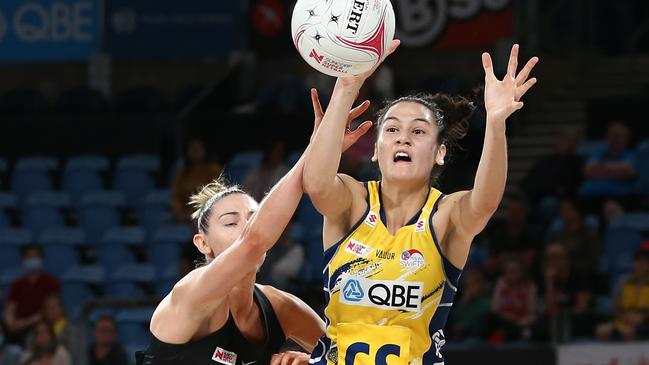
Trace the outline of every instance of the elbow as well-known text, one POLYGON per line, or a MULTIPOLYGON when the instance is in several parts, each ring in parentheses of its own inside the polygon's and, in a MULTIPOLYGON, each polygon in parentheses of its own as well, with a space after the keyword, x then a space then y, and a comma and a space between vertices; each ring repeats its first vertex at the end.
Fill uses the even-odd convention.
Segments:
POLYGON ((310 196, 324 196, 327 192, 329 188, 329 184, 318 174, 310 174, 305 170, 303 177, 303 188, 304 192, 310 196))
POLYGON ((482 217, 489 216, 489 217, 493 216, 499 207, 500 203, 500 198, 499 200, 489 201, 484 201, 474 205, 473 210, 475 214, 482 217))
POLYGON ((240 244, 243 245, 248 257, 260 257, 269 249, 268 244, 268 239, 265 238, 261 229, 250 223, 242 235, 240 244))

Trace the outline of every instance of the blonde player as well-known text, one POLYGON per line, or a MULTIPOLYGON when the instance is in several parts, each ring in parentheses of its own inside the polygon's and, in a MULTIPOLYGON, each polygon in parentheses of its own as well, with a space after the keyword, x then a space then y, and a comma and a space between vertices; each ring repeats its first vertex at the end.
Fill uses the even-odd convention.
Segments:
MULTIPOLYGON (((473 238, 483 229, 498 206, 504 191, 507 172, 506 118, 524 105, 519 99, 535 84, 536 79, 528 77, 538 58, 533 58, 517 74, 518 45, 513 45, 506 74, 502 80, 495 78, 489 53, 482 54, 485 80, 486 131, 482 155, 475 177, 473 189, 445 195, 430 185, 443 165, 448 149, 465 134, 473 105, 464 99, 440 95, 411 95, 393 101, 378 115, 377 136, 373 160, 378 162, 382 180, 362 183, 349 176, 337 173, 348 112, 363 83, 374 70, 358 77, 338 79, 321 126, 318 130, 305 163, 303 184, 313 203, 324 218, 324 289, 326 293, 326 332, 311 356, 310 363, 348 365, 443 364, 441 349, 445 342, 443 330, 473 238)), ((391 52, 399 45, 395 40, 391 52)), ((366 130, 370 121, 361 126, 366 130)))

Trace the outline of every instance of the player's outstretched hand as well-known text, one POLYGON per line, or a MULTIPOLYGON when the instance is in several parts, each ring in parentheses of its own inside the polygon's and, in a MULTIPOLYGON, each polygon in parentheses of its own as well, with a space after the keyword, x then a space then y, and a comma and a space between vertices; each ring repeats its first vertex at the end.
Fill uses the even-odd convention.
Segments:
POLYGON ((387 54, 383 55, 377 64, 373 68, 366 72, 359 75, 339 78, 340 82, 347 86, 353 86, 360 87, 378 68, 384 61, 387 57, 394 53, 400 44, 400 40, 396 39, 391 42, 387 54))
POLYGON ((488 52, 482 53, 482 60, 483 66, 485 73, 485 85, 484 96, 485 106, 488 117, 497 120, 504 120, 516 111, 522 108, 524 104, 520 100, 523 95, 537 82, 536 78, 527 79, 534 67, 539 61, 538 57, 532 57, 517 75, 519 44, 514 44, 511 50, 507 73, 502 80, 498 80, 494 73, 492 60, 488 52))
MULTIPOLYGON (((372 127, 372 121, 366 121, 361 124, 355 129, 351 131, 351 123, 365 112, 370 107, 370 100, 365 100, 364 102, 352 109, 349 113, 341 152, 343 152, 351 146, 372 127)), ((314 127, 311 139, 312 140, 324 117, 324 112, 320 103, 317 91, 314 87, 311 90, 311 96, 314 113, 314 127)))

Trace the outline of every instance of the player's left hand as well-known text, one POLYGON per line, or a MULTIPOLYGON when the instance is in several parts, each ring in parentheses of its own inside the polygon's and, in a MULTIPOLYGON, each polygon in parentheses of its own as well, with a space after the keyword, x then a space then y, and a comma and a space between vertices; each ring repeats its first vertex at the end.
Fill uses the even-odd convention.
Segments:
MULTIPOLYGON (((369 100, 365 100, 364 102, 352 109, 349 113, 345 131, 342 149, 341 153, 345 151, 351 146, 372 127, 372 121, 366 121, 361 124, 355 129, 351 131, 351 123, 365 112, 369 108, 370 104, 369 100)), ((311 95, 314 113, 314 128, 311 140, 312 140, 324 117, 324 112, 320 103, 317 91, 314 87, 311 91, 311 95)))
POLYGON ((498 80, 495 75, 493 69, 493 64, 490 55, 486 52, 482 54, 482 61, 485 74, 485 81, 484 100, 488 118, 495 120, 504 120, 516 111, 522 108, 524 104, 520 100, 523 95, 537 82, 536 78, 527 79, 534 67, 539 61, 538 57, 532 57, 517 75, 519 44, 514 44, 511 50, 507 73, 502 80, 498 80))
POLYGON ((271 359, 270 365, 307 365, 310 358, 309 354, 293 351, 286 351, 278 354, 274 354, 271 359))

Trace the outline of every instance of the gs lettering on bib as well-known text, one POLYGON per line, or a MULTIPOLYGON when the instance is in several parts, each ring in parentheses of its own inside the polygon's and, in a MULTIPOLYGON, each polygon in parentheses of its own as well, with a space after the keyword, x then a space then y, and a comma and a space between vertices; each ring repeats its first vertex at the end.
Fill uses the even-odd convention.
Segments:
POLYGON ((338 326, 338 365, 407 365, 410 357, 410 331, 407 327, 370 325, 364 324, 340 323, 338 326))

